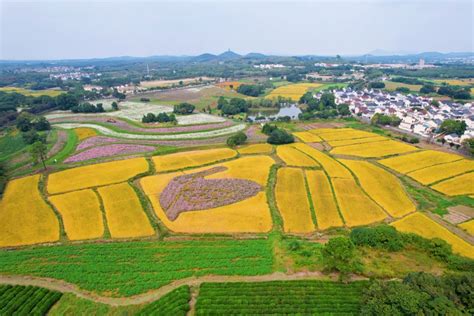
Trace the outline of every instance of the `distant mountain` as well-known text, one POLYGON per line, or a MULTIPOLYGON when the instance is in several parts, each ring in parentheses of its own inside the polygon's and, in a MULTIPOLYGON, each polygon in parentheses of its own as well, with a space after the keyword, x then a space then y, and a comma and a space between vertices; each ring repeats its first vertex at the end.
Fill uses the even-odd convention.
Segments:
POLYGON ((220 54, 217 56, 219 60, 229 60, 238 59, 242 57, 242 56, 232 51, 229 50, 225 52, 220 54))
POLYGON ((206 62, 214 60, 218 57, 217 56, 213 54, 208 53, 204 53, 204 54, 199 55, 192 58, 191 61, 196 62, 206 62))
POLYGON ((254 59, 260 59, 267 58, 267 56, 263 54, 259 53, 251 52, 253 53, 249 53, 244 56, 245 58, 254 59))

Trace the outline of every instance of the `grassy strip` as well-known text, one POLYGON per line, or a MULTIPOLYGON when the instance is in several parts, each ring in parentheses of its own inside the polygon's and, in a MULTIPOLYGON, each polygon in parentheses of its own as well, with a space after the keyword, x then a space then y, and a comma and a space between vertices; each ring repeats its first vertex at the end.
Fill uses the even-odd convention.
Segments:
POLYGON ((60 234, 59 242, 67 242, 68 240, 67 233, 66 235, 63 219, 61 214, 52 203, 48 200, 46 186, 47 188, 47 176, 43 174, 42 174, 39 181, 38 186, 38 190, 45 203, 49 205, 49 206, 53 211, 58 220, 59 224, 60 234))
POLYGON ((102 197, 101 196, 99 193, 97 188, 92 188, 91 190, 95 193, 98 199, 104 227, 103 239, 110 239, 111 237, 110 229, 109 229, 107 220, 106 213, 102 197))
POLYGON ((315 227, 316 230, 318 227, 318 223, 316 214, 312 198, 310 191, 309 184, 307 178, 306 171, 302 171, 304 172, 304 177, 306 193, 309 203, 311 215, 314 227, 315 227))
POLYGON ((66 129, 67 135, 67 140, 65 146, 55 155, 49 158, 46 162, 48 164, 56 164, 57 162, 61 162, 66 159, 69 155, 73 153, 76 147, 78 142, 78 138, 76 134, 73 129, 68 129, 67 131, 66 129))

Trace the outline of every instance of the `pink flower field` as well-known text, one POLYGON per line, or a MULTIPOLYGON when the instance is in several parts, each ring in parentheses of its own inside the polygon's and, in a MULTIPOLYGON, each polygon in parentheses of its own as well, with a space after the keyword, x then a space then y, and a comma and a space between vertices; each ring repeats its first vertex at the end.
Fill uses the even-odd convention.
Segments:
POLYGON ((93 159, 118 155, 137 153, 150 152, 155 150, 155 147, 151 146, 142 145, 126 144, 111 144, 103 146, 96 147, 80 152, 66 159, 65 162, 68 163, 78 162, 93 159))

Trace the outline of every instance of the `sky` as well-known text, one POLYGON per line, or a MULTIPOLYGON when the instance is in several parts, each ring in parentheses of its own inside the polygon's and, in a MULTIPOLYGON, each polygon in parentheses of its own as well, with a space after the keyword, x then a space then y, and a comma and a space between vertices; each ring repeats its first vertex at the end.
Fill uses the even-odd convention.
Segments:
POLYGON ((252 52, 283 55, 358 55, 380 50, 395 53, 412 53, 429 51, 450 52, 473 52, 474 17, 473 0, 299 0, 293 1, 251 0, 175 0, 139 1, 45 0, 27 1, 0 0, 0 59, 30 60, 96 58, 119 56, 184 55, 196 55, 204 53, 220 53, 228 49, 241 54, 252 52))

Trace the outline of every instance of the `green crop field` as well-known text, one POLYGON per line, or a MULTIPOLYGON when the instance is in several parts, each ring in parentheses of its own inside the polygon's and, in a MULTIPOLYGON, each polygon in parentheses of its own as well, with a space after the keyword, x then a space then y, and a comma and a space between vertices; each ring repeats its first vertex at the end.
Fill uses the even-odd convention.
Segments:
POLYGON ((360 307, 362 291, 367 287, 368 283, 364 281, 350 283, 346 284, 327 281, 276 281, 272 282, 252 283, 202 283, 196 305, 196 315, 227 315, 231 314, 246 315, 268 314, 295 315, 358 315, 360 307))
POLYGON ((0 273, 41 276, 64 280, 75 284, 84 289, 101 293, 107 293, 116 296, 130 296, 158 288, 175 280, 195 276, 212 274, 223 275, 257 275, 271 273, 273 260, 270 241, 262 239, 253 240, 220 240, 212 241, 204 240, 182 241, 152 242, 129 242, 42 247, 11 251, 0 251, 0 273))
POLYGON ((164 315, 185 316, 190 309, 189 302, 191 298, 191 295, 189 286, 181 286, 162 297, 158 300, 148 305, 142 310, 137 314, 142 316, 149 315, 164 315))
POLYGON ((52 291, 43 288, 28 286, 0 285, 0 315, 46 315, 49 309, 61 298, 62 294, 58 292, 52 291))

